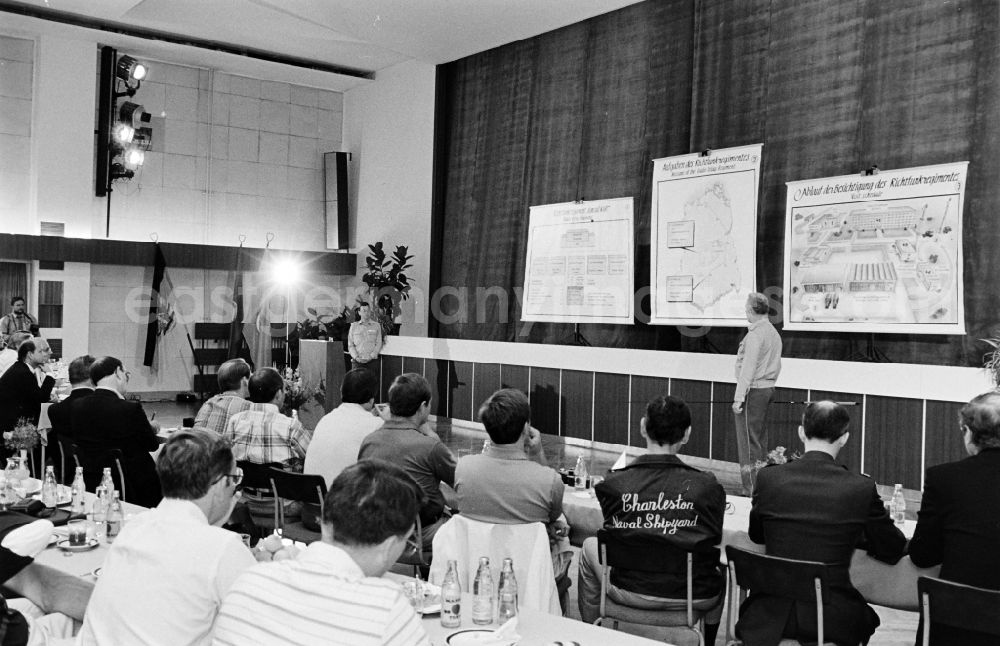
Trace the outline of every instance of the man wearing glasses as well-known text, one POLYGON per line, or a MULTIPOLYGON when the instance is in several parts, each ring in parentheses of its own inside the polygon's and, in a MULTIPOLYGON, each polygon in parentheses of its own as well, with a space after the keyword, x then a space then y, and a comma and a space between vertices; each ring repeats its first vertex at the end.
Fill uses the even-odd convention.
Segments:
POLYGON ((229 442, 217 434, 200 429, 178 432, 163 446, 156 467, 165 499, 155 508, 128 520, 109 551, 89 605, 80 635, 81 644, 136 644, 174 646, 209 644, 220 602, 239 575, 256 562, 238 534, 222 529, 240 495, 236 492, 243 473, 237 468, 229 442))
POLYGON ((111 467, 117 490, 123 488, 118 479, 118 472, 109 453, 116 449, 121 451, 122 468, 126 476, 123 499, 145 507, 156 507, 162 497, 154 463, 150 453, 159 447, 156 422, 150 422, 138 401, 127 401, 124 396, 128 391, 129 372, 118 358, 105 356, 98 359, 90 366, 90 378, 96 389, 92 395, 74 402, 71 409, 71 434, 77 446, 77 452, 84 470, 84 477, 87 489, 93 491, 100 481, 103 467, 111 467))

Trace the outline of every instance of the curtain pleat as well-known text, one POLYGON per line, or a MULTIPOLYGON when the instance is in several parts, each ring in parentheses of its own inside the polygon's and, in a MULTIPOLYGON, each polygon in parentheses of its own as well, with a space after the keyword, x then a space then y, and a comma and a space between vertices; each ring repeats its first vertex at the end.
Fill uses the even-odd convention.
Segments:
POLYGON ((970 160, 964 220, 966 336, 896 335, 784 332, 785 356, 830 359, 860 358, 871 341, 892 362, 977 365, 985 348, 978 341, 997 324, 998 221, 1000 174, 1000 2, 843 1, 813 0, 758 2, 723 0, 652 0, 444 65, 443 116, 443 198, 436 213, 445 231, 440 261, 442 285, 460 296, 443 298, 442 337, 544 343, 569 343, 573 329, 569 324, 521 324, 518 295, 523 281, 530 205, 631 196, 635 197, 637 320, 634 326, 586 325, 581 330, 592 344, 613 347, 735 352, 742 329, 714 327, 705 334, 644 323, 648 309, 651 159, 701 150, 764 142, 757 234, 757 288, 780 288, 783 277, 785 181, 853 173, 874 164, 887 169, 970 160))

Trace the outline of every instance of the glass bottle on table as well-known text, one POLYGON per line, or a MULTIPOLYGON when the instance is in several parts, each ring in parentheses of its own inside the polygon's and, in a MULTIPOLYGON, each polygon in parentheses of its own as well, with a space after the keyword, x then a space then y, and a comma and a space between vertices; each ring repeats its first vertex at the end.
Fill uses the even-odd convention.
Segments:
POLYGON ((97 496, 93 502, 89 519, 93 527, 95 537, 99 540, 105 536, 107 511, 106 500, 106 491, 102 485, 99 485, 96 490, 97 496))
POLYGON ((76 467, 74 479, 71 486, 72 501, 71 504, 71 510, 74 515, 79 514, 86 514, 86 510, 85 495, 86 489, 84 480, 82 467, 76 467))
POLYGON ((501 625, 517 615, 518 591, 511 558, 505 558, 503 561, 498 588, 498 615, 497 622, 501 625))
POLYGON ((119 533, 121 529, 123 521, 123 512, 121 502, 119 498, 119 494, 116 490, 113 494, 106 516, 106 539, 108 543, 112 543, 119 533))
POLYGON ((580 455, 577 459, 574 471, 574 487, 579 491, 585 490, 587 487, 587 480, 589 475, 586 461, 583 455, 580 455))
POLYGON ((906 501, 903 492, 902 484, 895 484, 893 493, 890 504, 890 512, 893 522, 898 526, 903 526, 905 521, 906 501))
POLYGON ((440 617, 441 625, 446 628, 458 628, 461 624, 461 587, 458 579, 457 560, 448 560, 448 568, 441 587, 441 613, 440 617))
POLYGON ((103 470, 101 484, 105 489, 108 500, 109 502, 115 490, 115 489, 110 467, 105 467, 103 470))
POLYGON ((52 509, 56 507, 58 502, 58 484, 55 477, 54 466, 46 466, 45 474, 41 489, 41 501, 47 508, 52 509))
POLYGON ((472 620, 476 625, 487 625, 493 623, 493 604, 494 598, 492 574, 490 567, 490 561, 488 557, 484 556, 479 559, 479 564, 473 586, 473 597, 472 620))

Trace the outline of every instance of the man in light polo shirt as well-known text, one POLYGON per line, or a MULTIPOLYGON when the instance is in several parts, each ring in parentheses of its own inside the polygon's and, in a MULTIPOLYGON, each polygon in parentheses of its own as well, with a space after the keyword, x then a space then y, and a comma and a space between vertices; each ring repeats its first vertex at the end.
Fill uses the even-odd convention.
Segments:
POLYGON ((425 423, 429 415, 431 396, 430 384, 420 375, 415 373, 404 373, 393 381, 388 394, 390 417, 381 428, 368 435, 363 442, 358 455, 358 460, 371 458, 387 461, 400 467, 417 482, 423 493, 420 515, 424 550, 431 550, 434 534, 447 519, 445 512, 445 500, 440 488, 442 482, 450 486, 454 485, 456 459, 451 452, 425 423))
POLYGON ((354 646, 429 646, 428 637, 398 583, 380 578, 399 557, 414 526, 419 494, 416 484, 398 467, 375 460, 363 460, 345 469, 334 481, 325 499, 321 540, 311 543, 293 560, 262 563, 248 570, 238 579, 223 602, 212 643, 218 646, 252 644, 287 645, 312 644, 350 644, 354 646))
POLYGON ((782 344, 780 336, 768 319, 770 305, 766 296, 759 293, 751 293, 747 299, 745 310, 749 324, 747 333, 739 347, 735 369, 737 380, 733 406, 741 477, 744 495, 749 495, 753 492, 756 474, 756 463, 765 461, 768 450, 767 431, 765 425, 767 409, 773 395, 775 383, 780 373, 782 344))
POLYGON ((547 465, 539 431, 530 425, 530 406, 527 396, 519 390, 507 388, 495 392, 479 407, 479 417, 490 437, 490 442, 481 454, 465 456, 457 463, 455 475, 456 504, 461 515, 477 521, 499 524, 516 524, 540 522, 548 527, 553 558, 553 569, 561 597, 570 584, 566 574, 572 555, 568 539, 568 527, 562 514, 564 485, 559 474, 547 465))
POLYGON ((367 369, 354 369, 346 373, 341 388, 342 403, 318 422, 307 450, 303 473, 321 475, 326 479, 328 487, 343 469, 357 461, 358 452, 364 439, 384 424, 382 418, 372 413, 379 386, 377 374, 367 369))

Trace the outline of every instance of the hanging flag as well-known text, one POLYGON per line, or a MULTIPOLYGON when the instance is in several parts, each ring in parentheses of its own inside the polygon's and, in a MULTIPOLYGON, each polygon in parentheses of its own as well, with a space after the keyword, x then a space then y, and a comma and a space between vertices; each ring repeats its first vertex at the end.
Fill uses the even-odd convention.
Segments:
POLYGON ((235 308, 233 319, 231 322, 228 340, 228 348, 227 359, 233 359, 239 356, 243 347, 244 340, 243 329, 244 310, 243 277, 242 269, 243 259, 243 247, 242 242, 237 252, 233 283, 233 301, 235 308))
POLYGON ((166 268, 165 258, 159 243, 154 243, 154 268, 151 286, 150 303, 146 335, 143 365, 151 368, 153 364, 159 330, 159 313, 160 291, 166 268))

